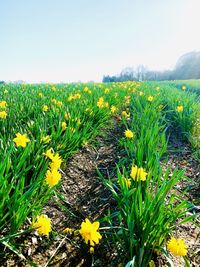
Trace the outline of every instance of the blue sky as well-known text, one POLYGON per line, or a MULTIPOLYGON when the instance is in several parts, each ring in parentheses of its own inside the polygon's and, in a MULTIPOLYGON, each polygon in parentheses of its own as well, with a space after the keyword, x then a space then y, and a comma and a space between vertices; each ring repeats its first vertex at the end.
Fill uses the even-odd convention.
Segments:
POLYGON ((200 49, 200 18, 199 14, 200 6, 200 0, 98 0, 0 0, 0 76, 0 80, 24 80, 31 82, 47 81, 52 82, 69 81, 86 81, 90 80, 101 81, 103 74, 118 74, 123 68, 143 64, 152 69, 159 69, 172 68, 179 56, 187 52, 200 49))

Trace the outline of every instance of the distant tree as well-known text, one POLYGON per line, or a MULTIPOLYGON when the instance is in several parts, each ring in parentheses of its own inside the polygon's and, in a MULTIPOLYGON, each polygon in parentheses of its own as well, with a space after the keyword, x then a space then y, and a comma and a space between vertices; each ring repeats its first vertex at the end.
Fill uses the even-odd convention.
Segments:
POLYGON ((160 81, 165 80, 173 80, 177 79, 181 80, 186 79, 200 79, 200 52, 194 52, 196 51, 185 54, 179 58, 174 69, 175 70, 155 71, 149 70, 143 65, 138 65, 135 69, 133 68, 128 67, 122 70, 120 74, 119 75, 111 76, 108 75, 103 77, 103 82, 107 82, 128 81, 132 81, 134 80, 138 81, 151 80, 156 80, 160 81))

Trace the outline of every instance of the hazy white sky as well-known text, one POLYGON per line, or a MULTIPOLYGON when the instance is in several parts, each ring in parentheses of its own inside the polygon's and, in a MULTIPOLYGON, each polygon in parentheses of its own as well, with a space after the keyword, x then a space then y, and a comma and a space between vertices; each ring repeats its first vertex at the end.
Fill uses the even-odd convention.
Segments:
POLYGON ((1 38, 0 45, 0 80, 25 80, 30 82, 47 81, 53 82, 87 80, 101 81, 104 74, 116 74, 126 67, 143 64, 152 69, 160 69, 173 68, 179 56, 187 52, 200 49, 200 0, 83 0, 0 0, 0 34, 1 38))

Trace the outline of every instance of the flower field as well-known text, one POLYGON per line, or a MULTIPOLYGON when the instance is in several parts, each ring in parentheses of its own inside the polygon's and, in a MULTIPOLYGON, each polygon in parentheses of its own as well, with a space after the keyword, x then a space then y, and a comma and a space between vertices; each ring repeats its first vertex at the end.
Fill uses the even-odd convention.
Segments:
POLYGON ((200 107, 199 103, 200 81, 175 81, 173 82, 131 82, 99 84, 42 84, 0 85, 0 238, 0 266, 124 266, 128 267, 163 266, 200 266, 199 247, 199 220, 200 200, 199 196, 200 128, 200 107))

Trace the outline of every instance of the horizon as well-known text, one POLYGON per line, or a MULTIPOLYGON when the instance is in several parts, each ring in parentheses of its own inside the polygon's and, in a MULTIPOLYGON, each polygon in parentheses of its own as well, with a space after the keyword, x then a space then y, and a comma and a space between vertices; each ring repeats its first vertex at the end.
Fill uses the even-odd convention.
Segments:
POLYGON ((121 72, 125 67, 133 67, 142 64, 152 70, 158 70, 173 69, 180 56, 193 51, 200 51, 200 36, 198 36, 198 25, 200 25, 200 18, 198 14, 200 7, 200 0, 179 0, 175 2, 171 0, 165 1, 153 0, 148 3, 144 0, 140 1, 134 0, 116 1, 112 0, 108 1, 94 2, 90 0, 78 0, 72 1, 56 0, 32 0, 28 1, 22 0, 17 1, 9 0, 0 2, 2 14, 0 20, 0 32, 3 40, 0 44, 0 80, 9 81, 24 81, 31 83, 47 82, 52 83, 88 81, 101 82, 104 75, 115 75, 121 72))

